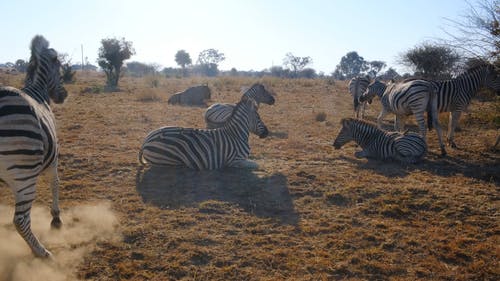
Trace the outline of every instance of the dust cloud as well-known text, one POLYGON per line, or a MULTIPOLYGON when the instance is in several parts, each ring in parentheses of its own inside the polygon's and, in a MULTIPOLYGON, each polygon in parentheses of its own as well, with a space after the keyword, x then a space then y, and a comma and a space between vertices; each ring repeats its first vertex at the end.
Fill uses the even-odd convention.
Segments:
POLYGON ((13 206, 0 205, 0 281, 15 281, 48 280, 54 281, 75 280, 77 267, 81 264, 84 256, 89 253, 98 241, 115 241, 121 237, 117 232, 118 221, 108 203, 76 206, 61 210, 61 217, 63 221, 62 229, 56 230, 49 229, 51 218, 49 208, 36 206, 32 210, 32 229, 44 245, 54 255, 54 260, 44 260, 34 257, 27 245, 17 232, 12 222, 14 210, 13 206))

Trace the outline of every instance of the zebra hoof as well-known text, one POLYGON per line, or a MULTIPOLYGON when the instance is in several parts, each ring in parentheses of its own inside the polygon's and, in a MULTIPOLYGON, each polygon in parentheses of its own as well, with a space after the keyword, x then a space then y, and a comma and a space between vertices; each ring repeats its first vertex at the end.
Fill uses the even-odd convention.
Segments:
POLYGON ((54 229, 60 229, 62 225, 62 222, 60 218, 58 217, 54 218, 53 218, 51 222, 51 228, 54 229))
POLYGON ((442 147, 441 150, 441 157, 443 157, 447 156, 447 152, 446 152, 445 148, 442 147))

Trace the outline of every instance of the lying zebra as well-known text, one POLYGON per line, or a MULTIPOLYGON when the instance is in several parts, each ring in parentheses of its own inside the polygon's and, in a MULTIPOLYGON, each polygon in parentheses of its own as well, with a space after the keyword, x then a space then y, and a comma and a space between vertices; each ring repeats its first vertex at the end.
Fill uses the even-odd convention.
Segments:
MULTIPOLYGON (((223 126, 235 108, 235 104, 223 103, 217 103, 212 105, 205 111, 204 116, 205 121, 208 129, 219 128, 223 126)), ((275 99, 271 94, 263 85, 259 83, 255 83, 247 90, 244 92, 243 96, 254 99, 257 104, 264 103, 269 105, 273 105, 275 103, 275 99)))
POLYGON ((427 151, 427 146, 425 140, 418 134, 410 132, 401 133, 397 132, 388 132, 378 128, 375 124, 362 120, 350 118, 346 118, 341 120, 342 127, 333 144, 335 149, 339 149, 345 144, 352 140, 362 147, 364 150, 354 153, 357 158, 372 158, 382 160, 386 160, 390 159, 397 160, 404 163, 415 163, 421 160, 425 155, 427 151))
POLYGON ((250 125, 253 119, 260 119, 257 112, 257 104, 253 99, 243 96, 240 101, 236 105, 233 112, 226 122, 223 127, 215 129, 197 129, 177 127, 163 127, 153 131, 147 135, 139 153, 139 161, 143 164, 174 166, 184 166, 198 170, 212 170, 226 167, 257 168, 258 166, 255 162, 247 160, 250 150, 248 141, 250 125))

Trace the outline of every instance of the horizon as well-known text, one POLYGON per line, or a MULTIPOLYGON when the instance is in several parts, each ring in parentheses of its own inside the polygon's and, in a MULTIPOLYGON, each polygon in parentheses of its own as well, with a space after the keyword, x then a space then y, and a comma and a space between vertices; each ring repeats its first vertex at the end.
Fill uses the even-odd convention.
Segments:
POLYGON ((300 1, 262 1, 236 2, 221 0, 207 2, 191 0, 180 3, 165 1, 145 1, 139 4, 133 1, 87 1, 84 6, 78 7, 79 2, 72 0, 63 3, 52 1, 40 3, 33 1, 14 1, 1 3, 0 8, 4 13, 4 22, 14 23, 16 29, 4 24, 0 29, 5 43, 0 46, 0 63, 14 62, 18 59, 29 60, 29 44, 33 35, 42 34, 60 54, 67 54, 73 64, 82 64, 81 46, 90 64, 97 65, 96 59, 101 40, 107 38, 123 38, 131 42, 137 53, 124 63, 134 61, 176 68, 175 53, 182 49, 189 53, 194 65, 201 51, 212 48, 224 54, 227 59, 219 64, 219 70, 225 71, 235 68, 239 71, 260 71, 276 66, 282 66, 285 55, 290 52, 297 57, 312 57, 312 64, 306 66, 331 75, 342 56, 354 50, 367 61, 380 60, 387 64, 384 71, 391 67, 402 73, 409 71, 396 60, 400 54, 422 43, 448 37, 444 31, 449 22, 445 19, 458 20, 469 9, 467 1, 435 1, 425 0, 413 2, 389 0, 379 2, 355 1, 329 1, 315 0, 304 3, 300 1), (425 11, 424 16, 419 16, 419 11, 425 11), (45 15, 39 11, 51 11, 45 15), (19 15, 23 15, 24 19, 20 20, 19 15))

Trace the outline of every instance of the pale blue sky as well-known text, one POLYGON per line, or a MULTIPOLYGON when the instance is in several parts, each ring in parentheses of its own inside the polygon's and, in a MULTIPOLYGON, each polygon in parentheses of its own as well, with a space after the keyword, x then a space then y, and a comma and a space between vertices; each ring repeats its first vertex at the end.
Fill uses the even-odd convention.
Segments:
POLYGON ((313 60, 312 68, 330 74, 343 56, 350 51, 356 51, 367 60, 383 60, 390 66, 401 69, 396 60, 399 54, 425 41, 445 36, 442 30, 447 24, 445 18, 458 19, 467 11, 468 5, 464 0, 381 0, 375 1, 363 0, 306 0, 302 1, 288 0, 225 0, 196 1, 192 0, 170 1, 89 0, 41 1, 14 0, 0 2, 1 24, 0 62, 14 61, 19 58, 29 59, 29 42, 35 34, 43 34, 57 51, 68 54, 76 64, 81 61, 81 44, 90 62, 96 65, 96 58, 101 39, 111 37, 124 38, 132 43, 137 53, 128 61, 138 61, 148 63, 157 63, 164 67, 177 67, 174 57, 177 50, 184 49, 190 54, 194 64, 201 50, 214 48, 225 54, 226 60, 220 64, 219 69, 227 70, 233 67, 239 70, 262 70, 273 65, 281 65, 286 53, 290 52, 297 56, 310 56, 313 60))

